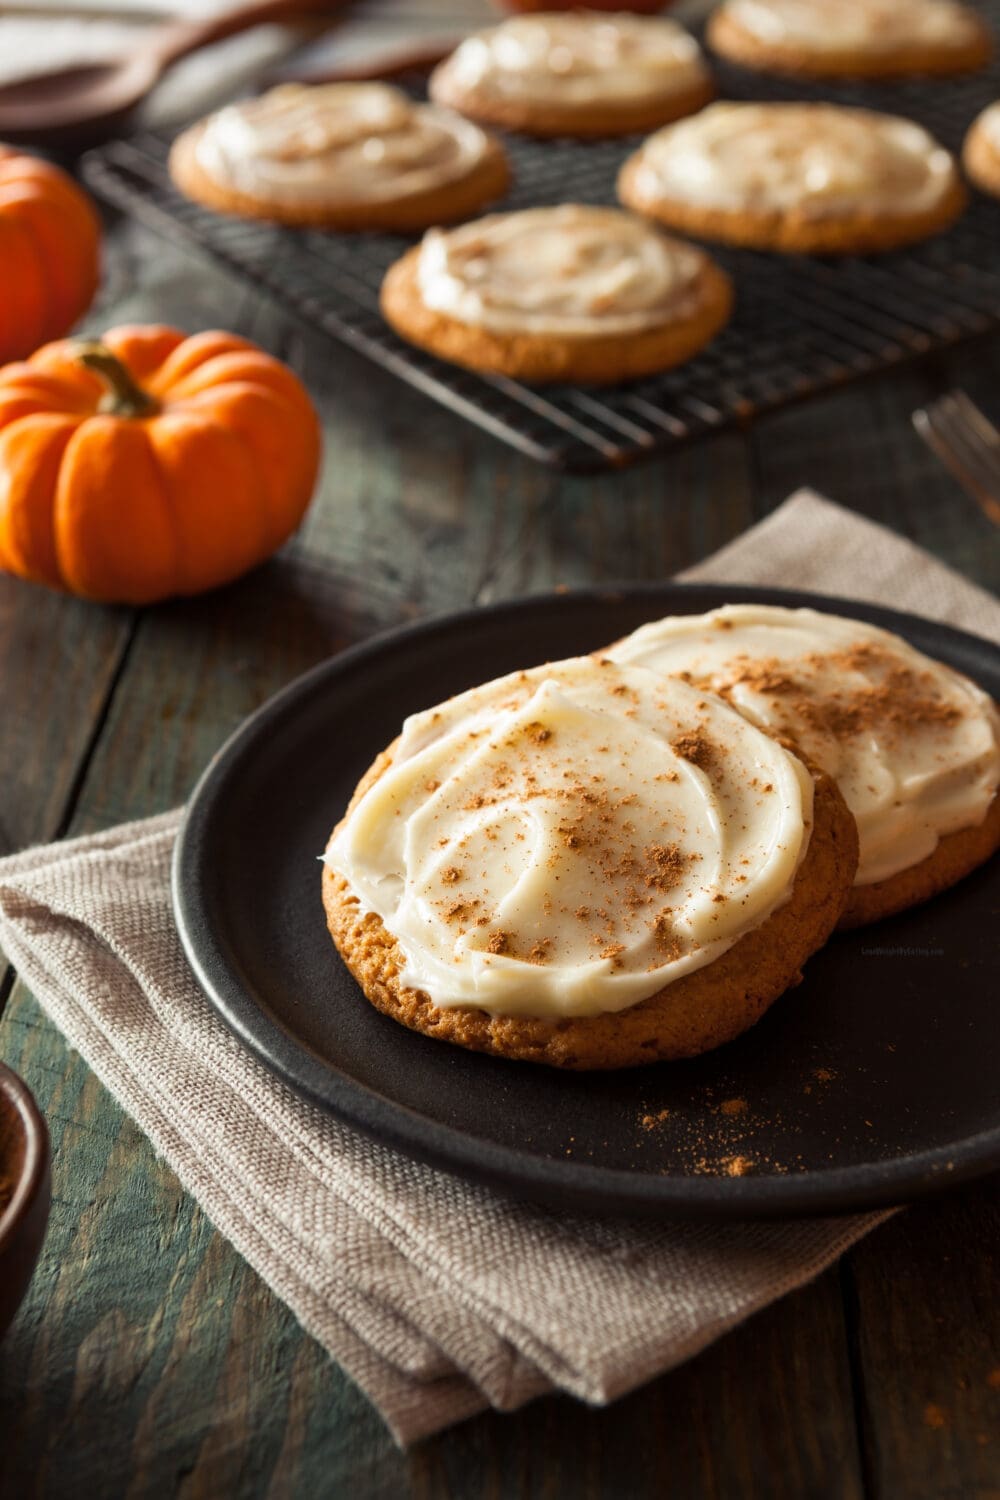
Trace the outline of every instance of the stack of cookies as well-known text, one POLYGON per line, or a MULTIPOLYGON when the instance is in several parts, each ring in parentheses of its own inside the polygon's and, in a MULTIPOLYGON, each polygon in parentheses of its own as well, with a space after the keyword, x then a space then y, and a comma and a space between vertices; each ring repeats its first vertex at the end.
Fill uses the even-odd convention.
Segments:
POLYGON ((330 933, 369 1001, 409 1028, 480 1052, 574 1069, 614 1068, 696 1055, 737 1037, 801 976, 802 967, 836 929, 875 921, 930 898, 964 876, 1000 846, 1000 717, 993 702, 969 680, 878 627, 825 613, 754 605, 654 621, 603 651, 502 677, 411 717, 362 779, 324 854, 323 896, 330 933))
MULTIPOLYGON (((261 216, 291 225, 428 234, 389 270, 382 292, 383 314, 402 337, 451 363, 535 382, 607 383, 630 379, 686 361, 730 318, 734 289, 708 254, 668 232, 785 254, 845 255, 889 250, 943 230, 962 213, 967 194, 954 158, 919 125, 900 116, 824 103, 715 103, 712 73, 697 42, 672 20, 644 15, 566 11, 516 16, 467 38, 431 75, 427 105, 383 83, 286 86, 220 111, 184 133, 173 146, 170 171, 183 192, 218 211, 261 216), (624 209, 560 203, 463 222, 505 194, 512 176, 496 128, 548 138, 602 139, 654 131, 622 164, 617 190, 624 209)), ((984 66, 993 44, 983 20, 958 0, 722 0, 706 33, 715 52, 745 67, 809 80, 952 75, 984 66)), ((980 188, 1000 194, 1000 109, 997 104, 971 126, 963 155, 968 174, 980 188)))

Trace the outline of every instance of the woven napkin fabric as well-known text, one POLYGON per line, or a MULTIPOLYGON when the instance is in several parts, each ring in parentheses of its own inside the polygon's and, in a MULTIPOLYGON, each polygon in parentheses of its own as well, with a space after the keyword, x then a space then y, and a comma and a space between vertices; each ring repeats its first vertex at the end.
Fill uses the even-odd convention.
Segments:
MULTIPOLYGON (((747 1315, 819 1273, 881 1216, 771 1224, 644 1223, 574 1218, 517 1203, 402 1158, 342 1127, 289 1090, 244 1050, 205 1002, 188 968, 171 917, 169 870, 179 811, 0 861, 0 942, 50 1017, 144 1131, 211 1219, 376 1404, 399 1443, 409 1443, 489 1405, 508 1410, 556 1388, 593 1403, 607 1402, 693 1355, 747 1315)), ((1000 631, 1000 606, 910 545, 814 496, 801 495, 687 578, 780 582, 914 606, 984 634, 1000 631)))

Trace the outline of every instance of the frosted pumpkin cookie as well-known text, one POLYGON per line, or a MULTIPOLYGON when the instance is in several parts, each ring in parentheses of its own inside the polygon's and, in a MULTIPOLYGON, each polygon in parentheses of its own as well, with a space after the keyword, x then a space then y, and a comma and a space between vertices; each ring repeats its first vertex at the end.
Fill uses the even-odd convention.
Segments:
POLYGON ((430 97, 475 119, 540 136, 603 137, 650 129, 701 108, 714 94, 711 76, 696 40, 673 21, 627 14, 610 15, 581 11, 514 17, 465 39, 430 77, 430 97))
POLYGON ((412 717, 362 780, 324 855, 323 896, 330 933, 363 991, 377 1008, 413 1029, 480 1051, 579 1069, 620 1067, 701 1053, 742 1033, 799 975, 800 966, 830 934, 849 891, 857 858, 856 828, 833 784, 717 698, 645 670, 587 656, 501 678, 412 717))
POLYGON ((716 103, 695 116, 655 133, 625 162, 619 177, 619 196, 626 205, 676 229, 734 244, 787 252, 846 254, 885 250, 926 237, 951 223, 965 204, 965 193, 952 157, 921 126, 900 117, 826 104, 764 103, 716 103))
POLYGON ((973 9, 955 0, 725 0, 709 20, 708 37, 713 48, 723 56, 751 68, 809 77, 854 77, 895 78, 914 75, 951 75, 976 69, 988 62, 993 46, 989 29, 973 9))
POLYGON ((674 676, 719 693, 756 724, 795 743, 805 756, 835 779, 859 826, 860 856, 854 889, 840 925, 854 926, 883 917, 931 897, 973 870, 1000 846, 1000 717, 992 700, 968 678, 921 653, 894 634, 865 623, 820 612, 734 604, 702 616, 670 617, 643 627, 608 651, 614 659, 674 676))
POLYGON ((316 86, 285 84, 261 96, 232 104, 181 134, 171 150, 169 165, 173 180, 184 194, 218 211, 267 218, 293 225, 314 225, 350 230, 408 231, 468 216, 504 193, 510 180, 506 159, 499 144, 470 121, 439 107, 414 104, 399 90, 381 83, 339 83, 316 86))
POLYGON ((970 179, 982 190, 1000 198, 1000 101, 987 107, 975 120, 967 133, 963 149, 963 163, 970 179))
POLYGON ((701 348, 728 319, 733 296, 728 278, 700 249, 666 236, 642 220, 614 209, 566 205, 489 216, 449 231, 435 229, 388 270, 380 300, 385 317, 404 338, 456 364, 537 382, 561 380, 598 383, 621 381, 680 363, 701 348))

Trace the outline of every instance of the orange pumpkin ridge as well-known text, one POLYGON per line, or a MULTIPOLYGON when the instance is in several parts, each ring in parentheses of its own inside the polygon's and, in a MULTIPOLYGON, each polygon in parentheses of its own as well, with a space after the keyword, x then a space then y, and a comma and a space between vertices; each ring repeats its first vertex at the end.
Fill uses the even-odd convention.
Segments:
POLYGON ((53 517, 54 498, 63 456, 77 426, 72 418, 48 413, 37 415, 30 424, 16 422, 0 434, 0 472, 7 480, 1 487, 3 523, 0 533, 0 566, 32 581, 59 587, 61 579, 56 552, 53 517))
POLYGON ((97 214, 83 190, 64 171, 41 159, 0 146, 0 362, 23 357, 43 341, 63 335, 90 305, 98 282, 100 226, 97 214))
POLYGON ((26 353, 45 335, 46 304, 42 272, 27 225, 19 218, 3 211, 0 215, 0 263, 4 268, 4 282, 11 291, 0 299, 0 348, 15 354, 26 353))
POLYGON ((290 370, 243 339, 217 331, 186 337, 173 329, 124 327, 111 330, 100 344, 71 341, 48 344, 29 360, 0 368, 0 567, 99 601, 142 604, 223 584, 261 562, 289 536, 302 518, 315 486, 320 450, 319 422, 302 384, 290 370))
POLYGON ((136 380, 150 387, 161 368, 180 345, 190 341, 179 331, 163 325, 122 325, 105 333, 103 342, 127 367, 136 380))

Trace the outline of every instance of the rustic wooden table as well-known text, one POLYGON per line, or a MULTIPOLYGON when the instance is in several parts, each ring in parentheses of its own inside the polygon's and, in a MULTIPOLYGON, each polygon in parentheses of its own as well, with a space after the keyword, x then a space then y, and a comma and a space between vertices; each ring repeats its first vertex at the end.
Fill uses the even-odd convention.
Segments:
MULTIPOLYGON (((1000 1184, 996 1179, 909 1210, 872 1235, 825 1277, 756 1318, 692 1363, 603 1411, 553 1397, 512 1416, 481 1416, 403 1455, 395 1449, 374 1411, 204 1217, 10 972, 3 981, 0 1054, 27 1078, 49 1120, 54 1150, 54 1198, 48 1238, 29 1296, 0 1351, 0 1493, 12 1496, 357 1497, 694 1497, 962 1500, 1000 1496, 1000 1184)), ((303 532, 282 555, 240 583, 212 595, 144 611, 93 607, 0 578, 2 851, 162 810, 182 801, 210 755, 243 717, 294 675, 359 637, 421 614, 567 584, 665 577, 724 543, 805 482, 901 532, 983 584, 998 583, 997 534, 921 447, 909 426, 910 409, 947 380, 960 381, 995 409, 1000 340, 956 352, 936 364, 844 392, 618 477, 568 481, 521 459, 355 357, 294 327, 235 279, 124 222, 110 227, 107 285, 89 328, 142 319, 237 329, 293 363, 315 396, 326 423, 326 475, 303 532)))

